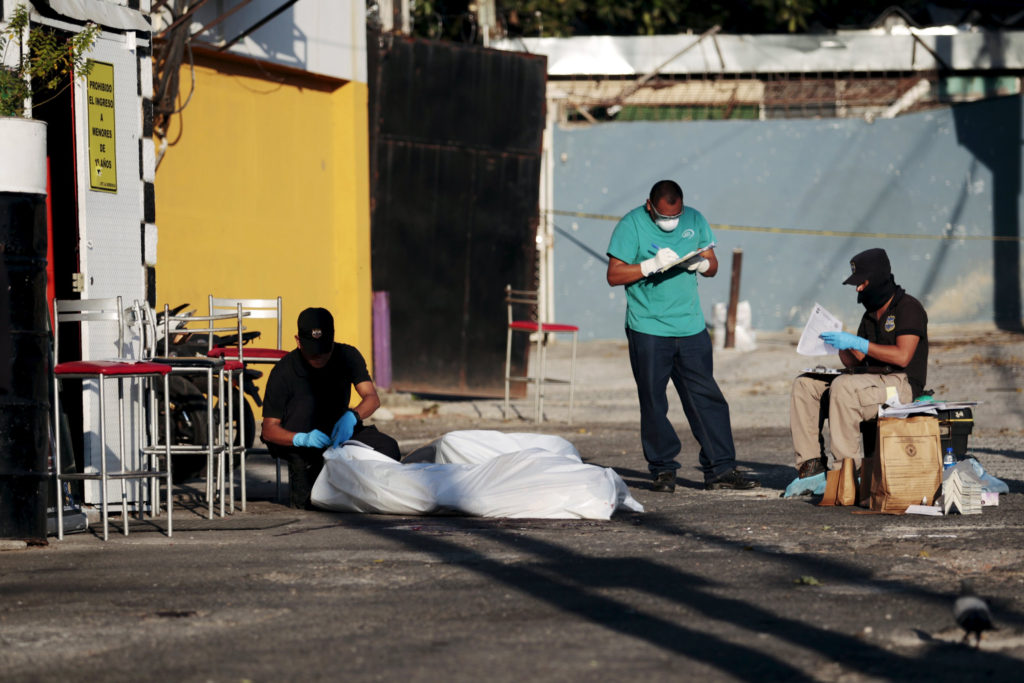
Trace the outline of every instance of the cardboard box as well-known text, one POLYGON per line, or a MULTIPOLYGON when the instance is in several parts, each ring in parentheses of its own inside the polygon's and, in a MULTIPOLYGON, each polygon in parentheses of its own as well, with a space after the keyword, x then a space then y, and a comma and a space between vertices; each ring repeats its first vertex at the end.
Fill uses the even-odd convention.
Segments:
POLYGON ((877 450, 874 457, 865 459, 865 474, 870 492, 869 508, 874 511, 901 514, 911 505, 932 505, 941 488, 942 476, 942 466, 938 420, 932 416, 916 416, 904 418, 878 418, 877 450))

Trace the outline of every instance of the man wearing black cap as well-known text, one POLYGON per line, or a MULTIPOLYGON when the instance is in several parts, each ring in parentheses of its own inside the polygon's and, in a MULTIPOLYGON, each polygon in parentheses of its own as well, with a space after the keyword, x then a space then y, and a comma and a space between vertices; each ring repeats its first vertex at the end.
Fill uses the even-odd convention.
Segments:
POLYGON ((326 448, 354 439, 396 460, 401 458, 397 442, 372 426, 363 426, 362 421, 374 413, 381 403, 361 353, 353 346, 334 342, 334 321, 330 312, 322 308, 306 308, 298 317, 298 347, 276 364, 270 374, 266 386, 261 437, 274 457, 286 458, 289 468, 290 506, 309 509, 311 489, 323 466, 322 454, 326 448), (353 385, 361 400, 354 408, 349 407, 353 385))
POLYGON ((836 349, 849 372, 831 377, 807 374, 799 376, 794 383, 791 396, 791 428, 799 478, 805 478, 819 474, 827 469, 824 441, 820 431, 825 419, 829 420, 832 454, 835 459, 852 458, 858 467, 861 454, 860 422, 877 416, 878 408, 895 393, 901 403, 907 403, 922 394, 925 384, 928 353, 927 315, 921 303, 895 284, 887 254, 883 249, 875 248, 857 254, 851 261, 851 275, 842 283, 856 286, 858 300, 866 309, 856 335, 839 331, 822 332, 821 339, 836 349))

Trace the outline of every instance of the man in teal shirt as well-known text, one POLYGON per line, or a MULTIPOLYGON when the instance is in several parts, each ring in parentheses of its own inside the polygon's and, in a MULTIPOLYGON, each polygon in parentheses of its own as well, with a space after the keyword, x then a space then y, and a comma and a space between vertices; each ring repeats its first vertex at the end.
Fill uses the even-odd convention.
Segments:
POLYGON ((692 432, 700 445, 699 457, 707 489, 750 489, 760 484, 737 471, 728 405, 713 377, 713 353, 698 295, 697 274, 712 278, 718 271, 712 230, 701 212, 684 206, 682 189, 672 180, 661 180, 652 187, 648 200, 622 218, 614 229, 607 253, 609 257, 607 280, 610 286, 624 285, 627 299, 626 330, 631 364, 638 391, 641 413, 641 439, 644 457, 654 478, 653 491, 674 492, 680 441, 668 417, 667 385, 670 378, 679 396, 692 432))

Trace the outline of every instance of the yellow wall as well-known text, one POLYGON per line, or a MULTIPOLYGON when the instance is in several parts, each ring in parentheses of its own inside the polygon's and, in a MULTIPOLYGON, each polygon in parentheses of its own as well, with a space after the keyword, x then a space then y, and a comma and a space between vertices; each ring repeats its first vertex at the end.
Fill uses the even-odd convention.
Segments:
MULTIPOLYGON (((156 173, 156 220, 159 233, 156 272, 156 307, 189 302, 201 313, 206 313, 208 295, 236 298, 284 298, 283 348, 293 349, 297 314, 307 306, 323 306, 334 313, 337 340, 354 345, 363 353, 372 372, 372 349, 367 89, 364 83, 325 84, 286 74, 254 71, 228 63, 208 62, 195 68, 195 92, 185 111, 169 126, 171 143, 156 173)), ((273 345, 277 331, 266 321, 247 321, 246 328, 262 330, 261 345, 273 345)), ((188 92, 191 76, 187 65, 180 74, 183 96, 188 92)))

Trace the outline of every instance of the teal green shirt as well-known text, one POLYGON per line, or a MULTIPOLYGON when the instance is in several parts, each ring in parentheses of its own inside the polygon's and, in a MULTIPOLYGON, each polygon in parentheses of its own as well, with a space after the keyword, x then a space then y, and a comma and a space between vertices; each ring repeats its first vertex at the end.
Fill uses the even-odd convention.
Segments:
MULTIPOLYGON (((655 274, 625 286, 627 301, 626 326, 631 330, 657 336, 691 336, 707 329, 699 299, 696 273, 688 272, 682 267, 675 267, 661 274, 655 274)), ((698 210, 686 206, 677 227, 671 232, 664 232, 651 220, 644 207, 640 206, 626 214, 615 227, 606 253, 628 264, 637 264, 653 256, 659 248, 671 247, 680 257, 694 250, 706 248, 715 241, 709 224, 698 210)))

